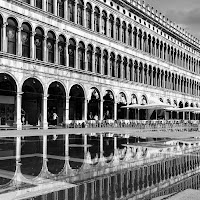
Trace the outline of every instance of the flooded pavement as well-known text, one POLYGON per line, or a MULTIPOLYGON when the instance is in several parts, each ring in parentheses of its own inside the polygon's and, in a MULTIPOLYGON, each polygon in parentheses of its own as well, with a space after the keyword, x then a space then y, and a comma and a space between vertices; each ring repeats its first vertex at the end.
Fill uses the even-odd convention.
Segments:
POLYGON ((60 200, 64 199, 75 200, 88 200, 141 199, 151 199, 158 196, 172 194, 188 188, 193 188, 197 189, 199 184, 199 168, 200 164, 199 160, 200 142, 199 138, 184 138, 174 139, 170 138, 142 137, 137 137, 127 134, 117 134, 110 132, 105 133, 44 135, 5 137, 0 137, 0 199, 24 199, 31 200, 35 199, 60 200))

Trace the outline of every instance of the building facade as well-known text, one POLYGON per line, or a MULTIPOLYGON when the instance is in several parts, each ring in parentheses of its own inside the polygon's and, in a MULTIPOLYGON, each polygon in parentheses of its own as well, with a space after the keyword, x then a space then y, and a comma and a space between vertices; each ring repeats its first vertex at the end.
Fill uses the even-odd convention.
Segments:
MULTIPOLYGON (((149 120, 155 118, 155 110, 144 110, 126 109, 121 106, 133 104, 148 104, 155 100, 170 104, 177 107, 200 107, 199 101, 200 93, 200 55, 199 40, 191 35, 181 28, 167 19, 155 10, 142 2, 135 0, 130 1, 92 0, 83 1, 79 0, 2 0, 0 7, 0 93, 0 125, 15 126, 20 130, 23 125, 42 125, 44 129, 48 129, 48 124, 54 124, 53 114, 56 113, 58 117, 55 124, 67 124, 72 120, 111 119, 115 120, 122 119, 134 119, 149 120)), ((196 119, 198 115, 186 113, 167 112, 167 119, 196 119)), ((158 116, 161 120, 164 114, 159 110, 158 116)))

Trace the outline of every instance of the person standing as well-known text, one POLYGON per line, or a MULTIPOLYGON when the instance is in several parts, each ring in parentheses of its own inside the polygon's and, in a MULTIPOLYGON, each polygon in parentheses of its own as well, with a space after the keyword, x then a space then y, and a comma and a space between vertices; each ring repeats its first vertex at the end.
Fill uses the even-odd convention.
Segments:
POLYGON ((54 110, 53 115, 53 125, 56 126, 57 124, 57 120, 58 116, 56 112, 54 110))

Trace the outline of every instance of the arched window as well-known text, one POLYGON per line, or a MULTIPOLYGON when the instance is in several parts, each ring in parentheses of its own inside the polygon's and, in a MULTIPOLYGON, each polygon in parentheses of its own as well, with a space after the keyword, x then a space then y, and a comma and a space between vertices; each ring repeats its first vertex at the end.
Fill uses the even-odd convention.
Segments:
POLYGON ((115 54, 112 52, 110 56, 110 75, 113 77, 115 77, 115 54))
POLYGON ((147 64, 145 64, 144 67, 144 84, 147 84, 147 64))
POLYGON ((129 23, 128 28, 128 45, 132 46, 132 27, 129 23))
POLYGON ((80 69, 84 70, 85 68, 85 47, 83 43, 81 42, 79 42, 78 49, 78 63, 79 69, 80 69))
POLYGON ((148 51, 147 46, 147 36, 146 32, 144 32, 143 37, 143 51, 146 52, 148 51))
POLYGON ((35 42, 34 40, 35 44, 36 52, 35 58, 36 56, 36 59, 41 60, 43 60, 43 42, 44 34, 42 29, 38 27, 35 29, 36 34, 35 35, 35 42))
POLYGON ((78 0, 77 9, 77 22, 79 25, 83 25, 83 8, 84 4, 82 0, 78 0))
POLYGON ((102 66, 104 70, 104 75, 108 75, 108 54, 106 50, 104 50, 103 53, 103 65, 102 66))
POLYGON ((88 45, 87 52, 87 62, 88 66, 86 67, 88 67, 88 71, 91 71, 92 73, 93 59, 92 61, 93 47, 90 45, 88 45))
POLYGON ((120 38, 120 28, 121 24, 120 26, 120 21, 118 17, 116 20, 116 40, 118 40, 119 42, 120 38))
POLYGON ((64 0, 58 0, 58 16, 64 18, 64 0))
POLYGON ((100 13, 99 9, 96 7, 95 6, 94 13, 94 31, 99 32, 99 27, 100 13))
POLYGON ((12 54, 16 54, 16 44, 17 28, 17 22, 12 18, 8 18, 7 24, 8 22, 8 24, 6 28, 7 38, 7 52, 12 54))
POLYGON ((129 61, 129 80, 132 81, 133 81, 133 63, 131 59, 129 61))
POLYGON ((107 13, 104 11, 102 11, 102 32, 105 36, 107 33, 107 13))
POLYGON ((97 47, 95 53, 95 72, 100 73, 101 59, 101 52, 100 48, 97 47))
POLYGON ((141 62, 139 65, 139 82, 142 83, 143 83, 143 66, 141 62))
POLYGON ((151 54, 151 35, 148 35, 148 53, 151 54))
POLYGON ((138 28, 134 27, 133 38, 134 41, 133 42, 135 48, 137 48, 137 29, 138 28))
POLYGON ((142 32, 143 31, 139 30, 138 39, 138 46, 139 50, 142 50, 142 32))
POLYGON ((21 36, 22 46, 22 56, 27 57, 29 58, 30 56, 30 35, 31 29, 29 24, 25 23, 23 23, 22 26, 21 36))
POLYGON ((73 67, 74 69, 75 65, 75 60, 76 52, 75 54, 76 50, 76 44, 74 40, 72 39, 70 39, 69 42, 68 50, 69 58, 69 67, 73 67))
POLYGON ((42 9, 42 1, 40 0, 36 0, 35 2, 35 6, 38 8, 42 9))
POLYGON ((54 63, 54 58, 55 52, 54 48, 55 42, 55 36, 53 32, 49 31, 47 35, 48 39, 47 37, 47 61, 53 63, 54 63))
POLYGON ((138 64, 136 60, 134 63, 134 82, 138 82, 138 64))
POLYGON ((127 58, 124 58, 123 61, 123 78, 126 79, 127 79, 127 58))
POLYGON ((65 50, 66 46, 65 48, 66 44, 66 41, 64 36, 60 35, 59 37, 58 46, 58 63, 61 65, 65 65, 65 50))
POLYGON ((121 57, 119 54, 117 57, 117 78, 121 78, 121 64, 122 60, 121 62, 121 57))
POLYGON ((51 13, 53 13, 54 12, 53 7, 53 0, 47 0, 47 11, 51 13))
POLYGON ((69 0, 68 3, 68 20, 74 22, 74 12, 75 14, 74 10, 75 4, 74 0, 69 0))
POLYGON ((109 34, 111 38, 114 38, 114 19, 113 15, 110 15, 109 20, 109 34))
POLYGON ((92 28, 92 21, 90 20, 92 20, 91 16, 92 18, 92 7, 90 3, 87 3, 86 8, 86 27, 90 29, 92 28))
POLYGON ((3 28, 3 19, 0 14, 0 51, 4 50, 2 49, 3 43, 3 34, 2 36, 3 28))
POLYGON ((126 43, 126 23, 124 21, 122 24, 122 42, 125 43, 126 43))

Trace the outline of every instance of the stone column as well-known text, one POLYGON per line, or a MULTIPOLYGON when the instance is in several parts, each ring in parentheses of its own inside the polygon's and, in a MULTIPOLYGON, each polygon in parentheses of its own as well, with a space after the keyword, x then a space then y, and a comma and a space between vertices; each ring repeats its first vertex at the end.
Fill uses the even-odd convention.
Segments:
POLYGON ((47 101, 48 95, 44 95, 43 97, 43 101, 42 116, 42 121, 43 129, 46 129, 44 130, 48 129, 47 114, 47 101))
POLYGON ((18 56, 22 56, 22 46, 21 35, 21 31, 23 28, 22 27, 18 27, 17 34, 17 54, 18 56))
POLYGON ((36 33, 34 32, 32 32, 31 35, 31 48, 30 57, 33 59, 35 59, 35 49, 36 51, 35 47, 34 38, 36 33))
POLYGON ((97 72, 97 70, 95 68, 95 53, 96 52, 92 51, 92 72, 98 73, 97 72))
POLYGON ((58 44, 59 40, 57 39, 56 39, 54 48, 55 54, 54 58, 55 64, 58 64, 59 63, 58 56, 58 44))
POLYGON ((47 36, 45 36, 43 42, 43 61, 45 61, 46 63, 47 59, 47 36))
POLYGON ((30 5, 33 6, 34 6, 34 4, 35 0, 30 0, 30 5))
POLYGON ((115 101, 114 106, 114 120, 117 120, 117 103, 115 101))
POLYGON ((22 99, 22 95, 23 93, 22 92, 18 92, 17 95, 17 109, 16 107, 17 115, 17 121, 16 122, 17 130, 22 130, 21 114, 21 109, 22 99))
POLYGON ((69 64, 69 60, 68 49, 68 43, 66 41, 65 54, 65 64, 68 68, 69 64))
POLYGON ((68 2, 67 0, 64 0, 64 19, 67 20, 68 8, 68 4, 67 6, 68 2))
POLYGON ((16 161, 18 164, 21 160, 21 137, 16 137, 16 161))
POLYGON ((115 135, 114 140, 114 151, 117 150, 117 137, 115 135))
POLYGON ((91 15, 91 30, 94 31, 94 10, 92 10, 91 15))
POLYGON ((7 52, 7 39, 6 32, 6 28, 8 24, 9 23, 5 22, 3 24, 3 36, 2 45, 2 49, 0 50, 4 50, 2 51, 7 52))
POLYGON ((42 3, 43 7, 43 10, 46 11, 47 11, 47 2, 46 1, 48 0, 43 0, 43 5, 42 3))
POLYGON ((65 108, 65 124, 68 124, 69 116, 69 101, 70 97, 66 97, 65 108))
POLYGON ((54 0, 53 3, 54 3, 53 8, 54 15, 56 15, 57 17, 58 11, 58 4, 57 0, 54 0))
POLYGON ((84 136, 84 159, 86 159, 87 149, 87 134, 82 135, 84 136))
POLYGON ((78 44, 76 45, 76 49, 75 58, 76 56, 75 64, 75 68, 78 69, 79 68, 78 64, 79 66, 78 59, 78 44))
POLYGON ((86 98, 84 101, 84 118, 85 122, 87 119, 88 105, 88 100, 86 98))
POLYGON ((103 134, 100 134, 100 160, 103 156, 103 134))
POLYGON ((101 100, 100 103, 100 120, 103 120, 103 100, 101 100))
POLYGON ((86 14, 86 5, 84 5, 83 14, 83 25, 86 29, 87 24, 86 19, 87 21, 86 14))

